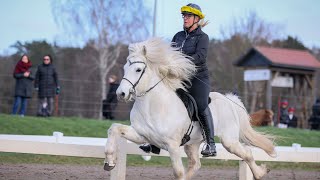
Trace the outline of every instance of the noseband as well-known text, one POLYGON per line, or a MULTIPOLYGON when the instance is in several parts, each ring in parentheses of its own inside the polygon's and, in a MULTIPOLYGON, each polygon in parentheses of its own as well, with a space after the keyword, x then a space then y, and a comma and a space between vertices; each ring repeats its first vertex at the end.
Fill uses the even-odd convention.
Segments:
POLYGON ((145 72, 145 70, 147 66, 145 62, 141 61, 136 61, 132 62, 129 60, 128 59, 129 65, 130 67, 133 64, 138 63, 142 63, 146 66, 143 69, 141 74, 139 78, 136 83, 133 84, 130 80, 126 78, 121 78, 124 80, 128 81, 132 86, 132 87, 129 91, 129 93, 134 95, 138 97, 142 97, 143 96, 150 91, 160 83, 165 77, 164 77, 157 83, 153 86, 143 93, 139 94, 141 95, 136 95, 136 90, 135 88, 138 84, 145 72))

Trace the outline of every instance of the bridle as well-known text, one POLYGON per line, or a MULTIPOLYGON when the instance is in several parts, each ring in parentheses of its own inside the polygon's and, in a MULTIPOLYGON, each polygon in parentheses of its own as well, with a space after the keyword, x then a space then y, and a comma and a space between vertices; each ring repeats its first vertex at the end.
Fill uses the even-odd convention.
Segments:
POLYGON ((153 86, 148 89, 148 90, 144 92, 139 95, 136 94, 136 89, 135 89, 144 74, 147 67, 147 64, 145 62, 141 61, 136 61, 132 62, 129 60, 128 59, 129 65, 130 67, 133 64, 137 63, 141 63, 145 65, 139 78, 134 84, 128 79, 123 77, 122 79, 128 81, 132 86, 130 90, 129 89, 129 93, 137 97, 141 97, 145 95, 158 85, 165 77, 164 77, 158 82, 153 86))

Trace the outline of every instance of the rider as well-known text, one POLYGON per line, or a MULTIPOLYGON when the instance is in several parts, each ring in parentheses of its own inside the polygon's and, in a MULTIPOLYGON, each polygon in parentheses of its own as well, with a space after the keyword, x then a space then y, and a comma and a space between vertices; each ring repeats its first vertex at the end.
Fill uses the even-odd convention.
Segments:
MULTIPOLYGON (((176 33, 172 40, 173 43, 185 54, 192 57, 191 61, 192 60, 198 69, 196 74, 191 80, 192 86, 188 88, 188 92, 192 95, 196 102, 199 114, 200 122, 205 134, 205 139, 207 143, 206 147, 200 153, 205 157, 212 156, 216 156, 216 148, 214 140, 214 131, 213 120, 212 115, 208 106, 208 100, 210 91, 210 87, 209 74, 206 62, 209 39, 207 34, 203 32, 201 28, 205 26, 208 23, 203 23, 204 14, 202 13, 201 9, 197 4, 190 3, 181 8, 181 12, 183 20, 183 26, 184 30, 176 33)), ((156 147, 148 144, 149 145, 140 146, 140 148, 147 152, 153 151, 156 147)))

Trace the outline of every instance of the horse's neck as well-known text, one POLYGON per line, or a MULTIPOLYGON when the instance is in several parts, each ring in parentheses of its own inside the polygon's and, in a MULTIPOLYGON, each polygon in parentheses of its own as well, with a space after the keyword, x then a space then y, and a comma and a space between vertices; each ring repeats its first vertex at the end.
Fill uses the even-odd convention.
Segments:
POLYGON ((154 104, 158 104, 161 106, 162 106, 171 102, 169 100, 173 98, 177 98, 177 97, 174 91, 165 85, 164 84, 163 82, 157 83, 162 80, 159 78, 160 79, 157 78, 156 80, 150 81, 150 83, 144 87, 144 90, 140 91, 142 93, 147 92, 145 91, 157 84, 154 88, 141 97, 137 97, 135 103, 143 104, 145 106, 149 106, 154 104))
POLYGON ((158 85, 157 83, 162 80, 159 78, 154 78, 156 79, 149 82, 146 90, 145 88, 142 92, 144 92, 148 89, 156 84, 157 84, 155 87, 143 96, 141 97, 137 97, 135 101, 133 111, 134 109, 134 115, 137 116, 136 118, 151 120, 155 120, 155 116, 160 117, 166 118, 169 114, 165 114, 173 108, 177 111, 183 111, 182 109, 184 108, 183 104, 179 99, 179 98, 173 90, 168 87, 162 82, 161 81, 158 85))
MULTIPOLYGON (((131 111, 130 116, 131 125, 135 128, 138 133, 142 134, 146 137, 157 137, 153 140, 157 139, 162 141, 164 136, 179 139, 179 142, 184 134, 187 130, 190 120, 187 113, 186 109, 181 101, 174 91, 165 85, 162 81, 154 88, 144 96, 137 98, 131 111)), ((148 85, 154 85, 153 83, 148 85)))

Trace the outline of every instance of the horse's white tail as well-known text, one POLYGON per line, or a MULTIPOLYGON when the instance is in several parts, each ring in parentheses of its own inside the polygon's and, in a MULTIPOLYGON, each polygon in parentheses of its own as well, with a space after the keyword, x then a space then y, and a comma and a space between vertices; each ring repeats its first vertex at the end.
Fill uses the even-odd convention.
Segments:
POLYGON ((254 146, 258 147, 262 149, 268 154, 273 157, 277 156, 276 155, 275 149, 274 142, 275 137, 274 136, 259 132, 255 131, 251 126, 250 121, 250 117, 246 111, 245 109, 240 108, 236 108, 239 115, 240 133, 240 140, 244 143, 248 145, 254 146))
POLYGON ((277 156, 276 155, 275 149, 274 142, 275 137, 274 136, 259 132, 255 131, 251 126, 250 121, 250 117, 240 99, 236 96, 231 94, 227 94, 226 97, 231 101, 233 110, 235 111, 237 118, 239 118, 240 134, 240 141, 248 145, 258 147, 262 149, 268 154, 273 157, 277 156))

